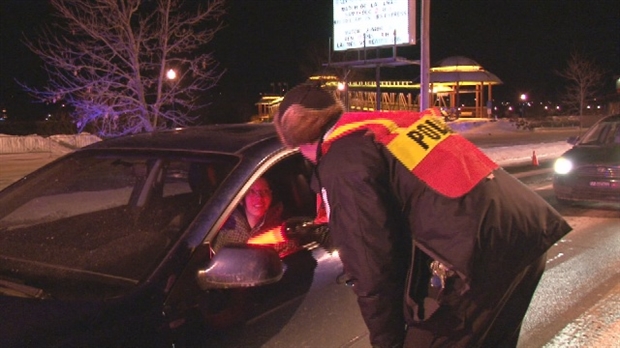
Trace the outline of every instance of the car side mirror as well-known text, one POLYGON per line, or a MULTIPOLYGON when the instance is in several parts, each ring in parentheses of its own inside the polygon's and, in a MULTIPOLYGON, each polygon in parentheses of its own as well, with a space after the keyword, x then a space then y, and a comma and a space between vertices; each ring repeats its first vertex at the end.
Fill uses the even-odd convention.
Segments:
POLYGON ((206 269, 198 270, 197 275, 197 283, 202 290, 213 289, 240 288, 260 286, 276 282, 282 278, 284 271, 284 266, 277 253, 273 248, 264 246, 241 244, 235 245, 225 246, 216 253, 209 263, 206 269))

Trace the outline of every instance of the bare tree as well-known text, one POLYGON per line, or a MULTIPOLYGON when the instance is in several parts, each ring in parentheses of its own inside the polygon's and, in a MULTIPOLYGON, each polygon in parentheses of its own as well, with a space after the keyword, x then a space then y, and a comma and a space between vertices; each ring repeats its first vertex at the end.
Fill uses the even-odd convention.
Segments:
POLYGON ((555 73, 569 81, 562 101, 570 110, 577 111, 580 116, 583 115, 588 100, 595 98, 599 92, 603 82, 604 71, 597 66, 594 61, 588 59, 583 55, 573 51, 567 63, 567 67, 563 70, 555 73))
POLYGON ((26 46, 43 59, 45 69, 49 76, 49 84, 43 88, 23 87, 41 101, 50 102, 64 101, 73 108, 72 116, 80 132, 90 123, 101 136, 115 136, 191 124, 194 120, 190 113, 205 106, 197 99, 215 85, 223 73, 211 53, 206 51, 205 46, 222 26, 221 18, 225 13, 224 0, 210 0, 203 6, 181 0, 50 0, 59 20, 43 28, 36 41, 25 39, 26 46), (166 76, 170 70, 177 76, 166 76))

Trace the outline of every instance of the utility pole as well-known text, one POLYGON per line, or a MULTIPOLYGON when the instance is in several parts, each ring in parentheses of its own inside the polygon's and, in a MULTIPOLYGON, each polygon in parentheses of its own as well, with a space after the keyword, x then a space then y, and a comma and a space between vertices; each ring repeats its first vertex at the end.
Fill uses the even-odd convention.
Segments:
POLYGON ((430 40, 430 8, 431 0, 421 0, 421 22, 420 26, 421 34, 420 59, 420 111, 424 110, 430 107, 430 101, 429 103, 430 95, 429 89, 430 83, 430 70, 429 66, 430 54, 430 50, 429 46, 430 40))

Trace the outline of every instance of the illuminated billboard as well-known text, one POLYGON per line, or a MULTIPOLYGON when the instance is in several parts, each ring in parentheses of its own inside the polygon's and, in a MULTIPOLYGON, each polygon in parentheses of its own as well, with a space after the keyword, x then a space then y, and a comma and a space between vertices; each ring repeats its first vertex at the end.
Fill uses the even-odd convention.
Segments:
POLYGON ((378 47, 398 45, 412 45, 416 44, 415 15, 416 0, 333 0, 333 43, 335 52, 352 49, 360 49, 366 47, 378 47))

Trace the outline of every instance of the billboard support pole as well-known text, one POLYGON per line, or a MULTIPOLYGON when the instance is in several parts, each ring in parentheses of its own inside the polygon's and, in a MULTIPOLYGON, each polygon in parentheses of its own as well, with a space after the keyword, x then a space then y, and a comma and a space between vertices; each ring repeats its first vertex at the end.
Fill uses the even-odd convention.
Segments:
POLYGON ((377 64, 375 74, 376 74, 375 79, 376 77, 376 106, 375 111, 380 111, 381 109, 381 93, 380 80, 381 82, 380 73, 380 64, 377 64))
POLYGON ((328 66, 332 65, 331 64, 332 46, 332 38, 330 37, 328 41, 328 66))
POLYGON ((429 69, 430 51, 429 47, 430 39, 430 6, 431 0, 420 0, 421 2, 421 43, 420 50, 421 48, 420 57, 420 106, 419 104, 420 111, 427 109, 430 105, 429 101, 431 92, 429 90, 429 86, 430 74, 429 69))

